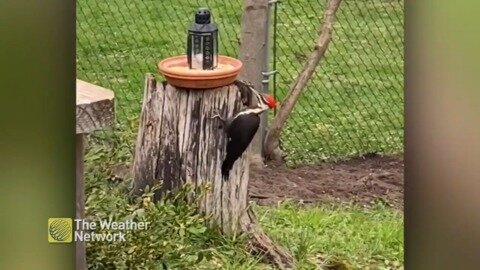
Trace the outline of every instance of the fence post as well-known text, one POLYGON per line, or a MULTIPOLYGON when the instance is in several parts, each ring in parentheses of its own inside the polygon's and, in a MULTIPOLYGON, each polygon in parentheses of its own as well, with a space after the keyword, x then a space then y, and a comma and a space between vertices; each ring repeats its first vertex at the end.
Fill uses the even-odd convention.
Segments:
MULTIPOLYGON (((264 92, 268 92, 268 82, 264 81, 265 72, 268 67, 268 52, 269 48, 268 44, 269 30, 269 0, 245 0, 244 3, 241 25, 241 38, 239 54, 239 58, 243 62, 243 66, 240 78, 248 81, 252 83, 255 89, 264 92)), ((252 142, 251 155, 251 164, 259 164, 263 163, 263 145, 266 131, 267 121, 267 114, 261 115, 261 123, 258 131, 252 142)))

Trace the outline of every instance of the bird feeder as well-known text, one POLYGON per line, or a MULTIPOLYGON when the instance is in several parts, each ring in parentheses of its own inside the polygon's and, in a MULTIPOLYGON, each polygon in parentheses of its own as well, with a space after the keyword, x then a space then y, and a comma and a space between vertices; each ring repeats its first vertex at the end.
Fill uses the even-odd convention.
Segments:
POLYGON ((218 29, 216 24, 211 22, 211 15, 209 10, 205 8, 199 8, 195 15, 195 20, 188 32, 187 47, 187 53, 189 68, 194 69, 212 70, 216 68, 218 64, 218 29))
POLYGON ((200 8, 195 12, 194 20, 188 31, 186 50, 186 55, 176 56, 165 59, 158 64, 159 72, 164 75, 169 84, 178 87, 190 89, 207 89, 216 88, 232 84, 241 70, 243 64, 240 60, 230 57, 219 55, 218 50, 218 35, 219 30, 216 24, 212 20, 212 13, 206 8, 200 8))

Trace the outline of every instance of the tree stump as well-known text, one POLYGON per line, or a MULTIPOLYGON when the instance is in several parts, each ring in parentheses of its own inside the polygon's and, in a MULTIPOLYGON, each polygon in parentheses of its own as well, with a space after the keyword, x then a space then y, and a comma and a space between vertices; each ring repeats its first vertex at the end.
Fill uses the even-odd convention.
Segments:
POLYGON ((212 217, 212 221, 227 235, 233 235, 243 232, 249 233, 251 251, 261 253, 274 264, 280 267, 293 267, 293 258, 280 247, 274 245, 256 224, 256 220, 252 212, 248 208, 248 192, 249 166, 247 150, 234 164, 228 181, 223 180, 221 174, 221 165, 226 154, 227 138, 219 120, 210 118, 216 111, 223 117, 231 117, 249 103, 247 98, 235 84, 219 88, 206 90, 196 90, 176 88, 168 84, 157 82, 152 74, 146 74, 145 89, 136 147, 133 171, 134 175, 133 195, 141 195, 145 188, 162 181, 162 189, 154 195, 157 200, 165 191, 173 191, 189 182, 195 189, 207 183, 211 187, 199 205, 201 212, 212 217))

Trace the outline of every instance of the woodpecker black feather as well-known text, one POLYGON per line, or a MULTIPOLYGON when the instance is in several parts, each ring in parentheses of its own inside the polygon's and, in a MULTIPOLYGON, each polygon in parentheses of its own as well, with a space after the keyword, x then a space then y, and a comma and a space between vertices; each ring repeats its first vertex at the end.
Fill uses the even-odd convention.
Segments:
POLYGON ((252 84, 248 82, 241 80, 235 80, 234 83, 237 87, 240 93, 241 99, 244 106, 248 106, 250 103, 253 97, 253 94, 251 90, 252 84))
POLYGON ((248 113, 236 117, 228 126, 226 130, 228 138, 228 140, 226 152, 227 154, 221 168, 222 175, 224 180, 228 180, 229 176, 229 173, 233 166, 235 162, 243 153, 248 147, 259 127, 260 122, 260 118, 258 114, 252 113, 248 113))

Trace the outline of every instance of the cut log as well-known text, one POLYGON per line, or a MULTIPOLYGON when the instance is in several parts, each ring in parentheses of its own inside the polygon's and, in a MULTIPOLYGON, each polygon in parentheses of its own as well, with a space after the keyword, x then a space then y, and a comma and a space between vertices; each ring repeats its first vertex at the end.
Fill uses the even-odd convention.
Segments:
POLYGON ((83 134, 90 133, 97 130, 101 130, 114 125, 115 120, 114 105, 114 94, 112 91, 96 85, 83 81, 77 79, 76 84, 77 91, 76 98, 76 134, 83 134))
POLYGON ((293 258, 281 248, 269 241, 263 241, 266 237, 250 217, 253 213, 247 215, 248 203, 248 188, 249 172, 248 149, 234 164, 228 181, 223 181, 221 173, 221 165, 225 156, 227 140, 226 133, 221 127, 221 121, 210 118, 217 111, 224 118, 230 117, 247 105, 248 97, 234 84, 216 89, 202 90, 179 89, 165 83, 157 82, 152 74, 146 76, 143 104, 138 135, 136 145, 133 171, 134 177, 133 196, 142 195, 147 186, 152 186, 162 181, 162 189, 155 194, 156 200, 166 192, 173 192, 185 184, 191 184, 195 189, 207 185, 211 187, 202 200, 199 206, 201 212, 212 217, 215 226, 221 229, 224 234, 231 235, 247 232, 251 237, 251 246, 253 251, 263 250, 267 252, 265 258, 278 258, 273 262, 290 262, 290 264, 276 265, 280 267, 293 265, 293 258), (261 244, 256 240, 263 239, 261 244))
MULTIPOLYGON (((76 212, 75 219, 84 219, 85 213, 85 194, 84 171, 84 139, 85 135, 94 131, 104 129, 112 126, 115 122, 114 105, 114 94, 111 90, 77 79, 76 82, 76 212)), ((85 242, 81 241, 76 241, 76 269, 87 269, 85 242)))

